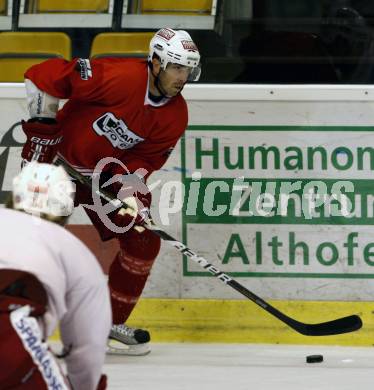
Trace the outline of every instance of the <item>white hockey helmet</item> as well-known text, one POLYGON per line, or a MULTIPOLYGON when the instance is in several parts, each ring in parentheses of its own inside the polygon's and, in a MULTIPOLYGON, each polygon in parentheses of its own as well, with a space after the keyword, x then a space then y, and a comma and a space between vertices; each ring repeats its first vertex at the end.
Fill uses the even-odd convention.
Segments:
POLYGON ((191 37, 185 30, 175 30, 168 28, 161 28, 150 41, 150 49, 148 59, 150 63, 155 53, 159 58, 161 63, 161 67, 165 70, 169 62, 170 63, 175 63, 192 68, 188 80, 189 81, 198 81, 201 73, 200 56, 198 49, 191 37))
POLYGON ((74 207, 74 201, 75 187, 68 175, 62 167, 33 161, 27 164, 13 180, 13 209, 23 210, 28 213, 37 215, 44 214, 54 217, 64 217, 72 214, 74 207))

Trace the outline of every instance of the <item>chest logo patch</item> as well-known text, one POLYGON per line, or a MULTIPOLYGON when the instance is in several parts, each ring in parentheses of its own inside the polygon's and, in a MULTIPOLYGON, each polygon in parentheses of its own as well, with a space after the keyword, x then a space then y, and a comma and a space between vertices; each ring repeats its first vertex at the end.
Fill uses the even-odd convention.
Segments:
POLYGON ((105 136, 113 146, 113 147, 121 149, 129 149, 145 139, 140 137, 130 130, 122 119, 116 118, 114 114, 108 112, 103 115, 96 120, 93 124, 93 128, 97 134, 101 136, 105 136))

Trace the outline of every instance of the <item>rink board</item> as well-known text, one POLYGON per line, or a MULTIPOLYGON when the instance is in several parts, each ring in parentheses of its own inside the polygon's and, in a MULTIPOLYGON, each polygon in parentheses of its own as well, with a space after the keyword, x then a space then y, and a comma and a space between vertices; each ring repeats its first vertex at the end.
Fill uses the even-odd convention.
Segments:
MULTIPOLYGON (((166 231, 185 242, 218 267, 231 274, 252 291, 264 298, 282 304, 286 312, 293 310, 297 319, 304 320, 305 313, 311 314, 310 323, 323 307, 337 304, 340 308, 336 316, 330 307, 331 318, 356 313, 370 313, 367 303, 374 295, 372 245, 372 219, 369 207, 362 207, 366 214, 329 218, 327 212, 311 222, 303 220, 295 209, 292 217, 282 218, 240 215, 233 220, 230 215, 204 216, 204 204, 197 200, 198 213, 194 216, 185 213, 187 207, 169 215, 168 210, 182 202, 182 195, 169 200, 170 190, 165 184, 182 183, 185 189, 193 183, 192 172, 200 170, 205 176, 200 180, 205 190, 212 181, 218 181, 220 188, 230 188, 232 181, 242 175, 247 183, 261 180, 268 184, 279 180, 288 181, 319 179, 330 191, 332 183, 341 180, 355 181, 355 187, 366 203, 356 203, 364 206, 371 203, 370 191, 373 166, 367 158, 362 158, 363 148, 372 145, 374 114, 374 88, 370 86, 214 86, 196 85, 186 87, 185 94, 189 107, 189 128, 181 142, 177 145, 167 164, 150 178, 154 199, 152 212, 156 223, 164 225, 166 231), (305 154, 309 145, 316 147, 321 144, 325 148, 328 158, 328 169, 288 169, 295 162, 285 148, 293 147, 295 153, 305 154), (247 153, 250 147, 274 147, 279 148, 281 169, 269 164, 256 172, 247 153), (209 157, 209 148, 214 149, 213 139, 217 139, 218 157, 209 157), (302 242, 308 247, 309 255, 303 257, 302 242), (195 158, 200 149, 200 159, 195 158), (309 305, 301 307, 298 302, 309 305)), ((164 244, 143 294, 143 302, 150 302, 144 312, 162 312, 157 300, 175 302, 178 311, 178 302, 205 302, 210 299, 234 305, 244 303, 235 291, 221 284, 164 244)), ((24 138, 18 122, 28 116, 23 85, 0 85, 0 112, 2 119, 0 130, 0 204, 9 194, 12 177, 19 171, 20 153, 24 138)), ((83 211, 78 207, 71 220, 71 230, 88 244, 106 271, 118 247, 116 243, 100 243, 83 211)), ((264 313, 256 316, 259 325, 253 324, 250 333, 260 342, 270 335, 260 335, 264 313)), ((216 312, 221 321, 212 315, 214 322, 225 328, 226 314, 221 303, 216 312)), ((178 317, 175 312, 171 317, 166 314, 159 321, 167 329, 178 317)), ((133 320, 144 319, 144 324, 153 322, 150 316, 139 317, 136 310, 133 320)), ((202 325, 210 322, 205 308, 201 310, 202 325)), ((224 191, 216 198, 225 206, 224 191)), ((279 323, 274 324, 275 333, 283 332, 279 323)), ((370 315, 366 314, 365 320, 370 331, 370 315)), ((231 308, 234 318, 241 313, 231 308)), ((296 335, 291 331, 289 338, 297 340, 296 335)), ((248 211, 245 204, 240 213, 248 211)), ((307 157, 303 160, 304 166, 309 162, 307 157)), ((362 343, 370 344, 369 338, 365 339, 362 343)), ((364 330, 356 335, 366 335, 364 330)))
MULTIPOLYGON (((303 322, 310 323, 323 322, 353 314, 359 314, 364 324, 363 328, 358 331, 341 335, 312 337, 299 334, 248 300, 215 300, 193 299, 195 300, 142 298, 132 314, 128 323, 133 326, 147 329, 151 332, 152 342, 232 343, 302 344, 321 345, 367 346, 372 348, 373 342, 374 321, 371 302, 332 302, 302 301, 269 301, 272 305, 291 317, 303 322)), ((58 340, 58 332, 52 337, 58 340)))

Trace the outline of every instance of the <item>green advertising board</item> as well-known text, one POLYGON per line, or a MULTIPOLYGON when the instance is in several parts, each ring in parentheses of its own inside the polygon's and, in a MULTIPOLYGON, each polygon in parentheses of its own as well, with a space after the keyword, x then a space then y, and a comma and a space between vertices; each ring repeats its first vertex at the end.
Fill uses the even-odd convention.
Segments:
MULTIPOLYGON (((246 126, 189 126, 182 143, 182 175, 184 187, 183 222, 183 238, 187 245, 201 254, 225 272, 236 277, 368 278, 374 278, 374 184, 372 180, 374 165, 374 127, 246 126)), ((209 276, 184 259, 184 276, 209 276)))

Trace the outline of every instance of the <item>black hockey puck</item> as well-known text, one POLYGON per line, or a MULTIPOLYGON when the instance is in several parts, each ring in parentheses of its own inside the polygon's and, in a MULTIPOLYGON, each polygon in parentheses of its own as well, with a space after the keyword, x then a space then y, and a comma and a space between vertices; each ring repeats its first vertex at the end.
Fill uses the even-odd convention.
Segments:
POLYGON ((323 355, 310 355, 306 357, 306 362, 309 363, 318 363, 323 362, 323 355))

